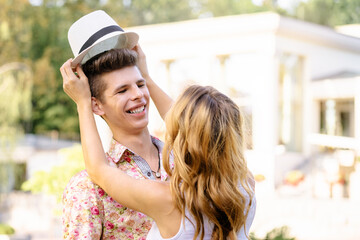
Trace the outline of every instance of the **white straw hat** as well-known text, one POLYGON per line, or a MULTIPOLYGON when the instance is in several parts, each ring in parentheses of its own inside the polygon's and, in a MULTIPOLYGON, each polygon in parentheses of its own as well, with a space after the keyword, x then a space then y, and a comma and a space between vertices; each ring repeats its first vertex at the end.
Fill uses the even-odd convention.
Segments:
POLYGON ((116 48, 125 48, 132 49, 137 43, 139 38, 138 34, 131 32, 125 32, 108 14, 101 10, 98 10, 86 15, 82 17, 74 23, 73 23, 68 32, 68 40, 73 53, 75 57, 72 62, 72 67, 76 67, 79 63, 83 64, 91 58, 105 51, 116 48))

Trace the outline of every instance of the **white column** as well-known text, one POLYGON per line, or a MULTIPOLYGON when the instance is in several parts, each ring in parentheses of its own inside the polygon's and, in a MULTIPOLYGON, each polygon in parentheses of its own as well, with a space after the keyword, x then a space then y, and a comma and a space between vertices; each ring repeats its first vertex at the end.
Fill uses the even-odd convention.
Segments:
POLYGON ((98 132, 99 133, 102 144, 105 151, 106 152, 109 148, 110 143, 113 135, 110 128, 109 127, 105 121, 99 116, 95 114, 94 115, 96 124, 98 132))
POLYGON ((302 149, 304 156, 309 156, 311 153, 311 146, 308 140, 309 135, 316 129, 317 130, 319 129, 320 114, 320 110, 318 104, 315 104, 312 93, 311 82, 310 70, 310 66, 309 59, 304 57, 303 59, 302 66, 303 73, 302 78, 303 84, 302 82, 303 92, 303 111, 302 116, 303 120, 302 121, 303 125, 302 144, 303 149, 302 149))
MULTIPOLYGON (((360 78, 359 81, 357 83, 357 89, 356 94, 354 98, 354 114, 355 130, 354 137, 358 140, 356 141, 360 142, 360 78)), ((358 149, 358 154, 360 154, 360 146, 358 149)))
POLYGON ((229 89, 227 82, 226 62, 228 60, 229 56, 229 55, 225 54, 227 55, 217 55, 216 58, 218 59, 220 66, 220 75, 215 80, 214 87, 221 92, 227 95, 228 95, 229 89))
POLYGON ((256 81, 256 88, 254 92, 252 103, 253 103, 253 149, 254 159, 256 162, 257 168, 264 173, 266 180, 266 188, 269 192, 273 192, 275 181, 274 175, 275 153, 275 149, 277 144, 278 134, 278 74, 279 64, 276 56, 269 54, 264 55, 259 54, 258 69, 260 70, 254 74, 254 79, 250 79, 249 81, 256 81))

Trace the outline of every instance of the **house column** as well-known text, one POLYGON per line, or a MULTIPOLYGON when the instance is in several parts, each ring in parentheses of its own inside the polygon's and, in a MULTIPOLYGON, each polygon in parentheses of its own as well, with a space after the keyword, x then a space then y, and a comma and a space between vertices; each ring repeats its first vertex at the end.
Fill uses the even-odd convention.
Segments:
POLYGON ((105 120, 103 119, 99 116, 95 114, 94 115, 95 121, 98 132, 105 152, 109 149, 110 143, 113 135, 110 128, 109 127, 105 120))
POLYGON ((271 53, 264 55, 259 53, 259 58, 258 65, 259 71, 255 72, 253 81, 256 81, 257 88, 254 91, 252 102, 253 110, 253 155, 251 161, 256 161, 256 168, 259 173, 265 175, 265 180, 262 184, 262 192, 273 193, 275 186, 275 179, 274 175, 275 171, 275 152, 277 144, 278 134, 278 75, 279 63, 276 55, 270 54, 271 53))
MULTIPOLYGON (((356 89, 354 99, 354 116, 355 130, 354 137, 358 140, 356 141, 360 142, 360 80, 359 78, 356 84, 356 89)), ((360 147, 356 150, 358 150, 358 154, 360 154, 360 147)))
POLYGON ((228 95, 229 90, 228 87, 227 80, 226 63, 229 58, 229 55, 225 54, 227 55, 217 55, 216 57, 218 60, 220 64, 220 75, 218 79, 216 79, 215 86, 216 89, 225 94, 228 95))

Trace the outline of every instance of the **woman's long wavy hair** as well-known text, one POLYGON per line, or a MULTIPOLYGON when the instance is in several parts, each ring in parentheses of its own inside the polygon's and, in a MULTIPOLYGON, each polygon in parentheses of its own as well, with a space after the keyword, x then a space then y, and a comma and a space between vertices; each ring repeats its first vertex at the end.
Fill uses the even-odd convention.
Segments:
POLYGON ((164 168, 171 178, 170 187, 177 207, 181 212, 184 219, 186 208, 195 219, 195 231, 194 240, 198 237, 202 240, 204 236, 204 214, 214 224, 212 239, 218 240, 236 239, 236 234, 245 224, 253 193, 248 183, 250 175, 243 153, 245 144, 242 126, 244 121, 237 105, 229 98, 212 87, 205 87, 195 85, 187 88, 174 104, 166 117, 166 135, 163 153, 164 159, 164 168), (239 189, 239 183, 243 186, 249 196, 245 196, 239 189), (174 168, 170 168, 169 161, 172 154, 174 159, 174 168))

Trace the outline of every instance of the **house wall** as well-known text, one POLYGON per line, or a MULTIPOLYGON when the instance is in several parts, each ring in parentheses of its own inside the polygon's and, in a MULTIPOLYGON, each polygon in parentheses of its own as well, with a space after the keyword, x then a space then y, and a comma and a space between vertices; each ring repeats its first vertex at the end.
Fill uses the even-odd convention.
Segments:
MULTIPOLYGON (((276 159, 293 159, 292 163, 280 171, 280 175, 298 164, 305 158, 311 155, 311 144, 308 140, 309 136, 313 131, 314 125, 318 120, 314 113, 311 83, 312 79, 346 70, 351 71, 360 71, 358 63, 360 59, 360 40, 340 34, 329 28, 296 20, 285 18, 273 13, 255 14, 196 20, 174 23, 143 26, 127 29, 138 33, 140 37, 139 43, 147 56, 147 60, 150 73, 156 82, 173 97, 177 96, 186 85, 193 83, 205 85, 212 85, 235 99, 231 94, 233 89, 239 92, 244 91, 249 94, 245 104, 243 98, 236 102, 251 107, 252 115, 252 138, 253 148, 248 153, 250 167, 255 171, 266 175, 270 182, 275 182, 275 165, 283 167, 287 164, 275 164, 276 159), (301 57, 303 70, 301 74, 303 90, 302 111, 302 120, 299 126, 302 130, 302 150, 298 153, 292 152, 287 156, 283 149, 278 147, 279 131, 279 108, 278 104, 279 96, 279 70, 281 55, 290 53, 301 57)), ((154 106, 151 106, 149 128, 152 133, 163 133, 165 129, 163 123, 154 106)))

